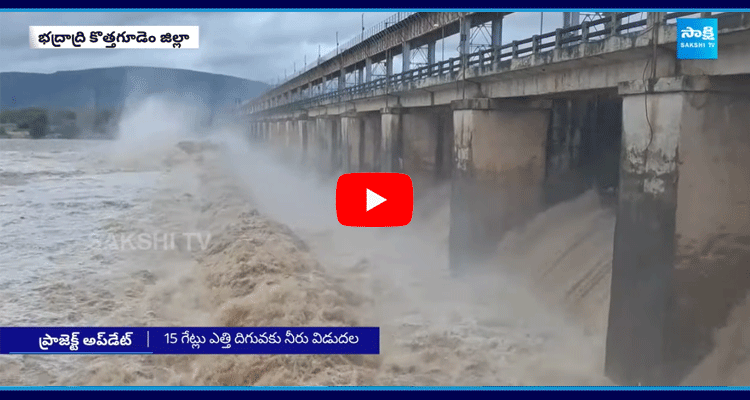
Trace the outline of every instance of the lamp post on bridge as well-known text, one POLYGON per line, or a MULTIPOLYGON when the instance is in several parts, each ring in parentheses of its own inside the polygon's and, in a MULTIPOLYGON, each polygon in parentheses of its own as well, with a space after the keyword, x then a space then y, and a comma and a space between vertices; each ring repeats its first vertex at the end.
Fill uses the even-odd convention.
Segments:
POLYGON ((541 12, 540 25, 540 35, 543 34, 543 22, 544 12, 541 12))

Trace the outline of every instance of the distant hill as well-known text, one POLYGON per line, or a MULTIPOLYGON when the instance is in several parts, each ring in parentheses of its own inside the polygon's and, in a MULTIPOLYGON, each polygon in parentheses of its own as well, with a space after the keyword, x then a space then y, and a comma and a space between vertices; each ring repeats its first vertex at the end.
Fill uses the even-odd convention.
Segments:
POLYGON ((268 84, 229 76, 180 69, 141 67, 114 67, 108 68, 58 72, 50 74, 11 72, 0 73, 0 109, 14 109, 32 107, 40 107, 49 109, 112 108, 119 109, 129 97, 140 97, 158 93, 198 100, 212 109, 222 108, 233 104, 236 99, 244 100, 255 97, 268 88, 268 84))

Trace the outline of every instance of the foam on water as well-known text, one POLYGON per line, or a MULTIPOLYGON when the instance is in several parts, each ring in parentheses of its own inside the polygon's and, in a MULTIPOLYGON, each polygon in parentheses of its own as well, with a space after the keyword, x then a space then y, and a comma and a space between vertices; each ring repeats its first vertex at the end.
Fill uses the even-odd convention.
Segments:
MULTIPOLYGON (((5 356, 0 358, 0 384, 150 385, 154 384, 241 385, 337 385, 341 384, 420 385, 608 384, 602 374, 603 348, 608 302, 614 216, 592 192, 546 210, 526 225, 509 233, 499 245, 496 256, 475 274, 456 279, 449 277, 447 259, 450 186, 437 184, 417 199, 414 222, 405 228, 369 229, 341 227, 335 217, 333 179, 321 177, 250 145, 229 128, 215 133, 208 143, 190 141, 198 129, 183 105, 149 98, 144 103, 131 105, 120 125, 120 139, 115 142, 0 140, 0 298, 0 325, 199 325, 253 326, 258 325, 374 325, 382 327, 381 355, 377 356, 38 356, 5 356), (108 249, 100 247, 94 237, 147 232, 208 232, 212 236, 207 248, 175 248, 168 251, 108 249)), ((732 344, 744 337, 739 327, 726 336, 732 344)), ((738 310, 737 327, 748 319, 738 310)), ((730 368, 739 377, 744 369, 730 368)))

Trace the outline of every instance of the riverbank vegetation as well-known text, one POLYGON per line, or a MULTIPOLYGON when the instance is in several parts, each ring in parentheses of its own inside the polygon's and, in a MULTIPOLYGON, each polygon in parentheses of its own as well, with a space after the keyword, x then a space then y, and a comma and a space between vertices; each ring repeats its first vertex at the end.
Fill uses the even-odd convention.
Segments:
POLYGON ((29 135, 33 138, 41 138, 46 136, 49 131, 49 120, 48 113, 46 110, 39 108, 25 108, 27 109, 11 110, 3 110, 0 114, 0 123, 8 124, 9 123, 15 124, 19 130, 29 130, 29 135))
POLYGON ((12 133, 22 132, 32 138, 60 138, 65 139, 88 138, 112 138, 111 132, 119 114, 117 110, 105 109, 94 112, 88 109, 82 110, 59 109, 53 110, 35 107, 20 109, 10 109, 0 110, 0 123, 6 126, 0 126, 0 138, 20 137, 12 133))

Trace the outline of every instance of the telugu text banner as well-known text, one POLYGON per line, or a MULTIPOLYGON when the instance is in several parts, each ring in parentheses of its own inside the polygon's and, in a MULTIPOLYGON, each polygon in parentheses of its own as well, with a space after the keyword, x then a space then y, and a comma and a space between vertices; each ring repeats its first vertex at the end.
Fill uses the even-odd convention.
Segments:
POLYGON ((0 327, 0 354, 231 354, 379 354, 379 328, 375 327, 215 327, 6 327, 0 327))
POLYGON ((29 26, 29 32, 30 48, 35 49, 199 49, 199 26, 29 26))

